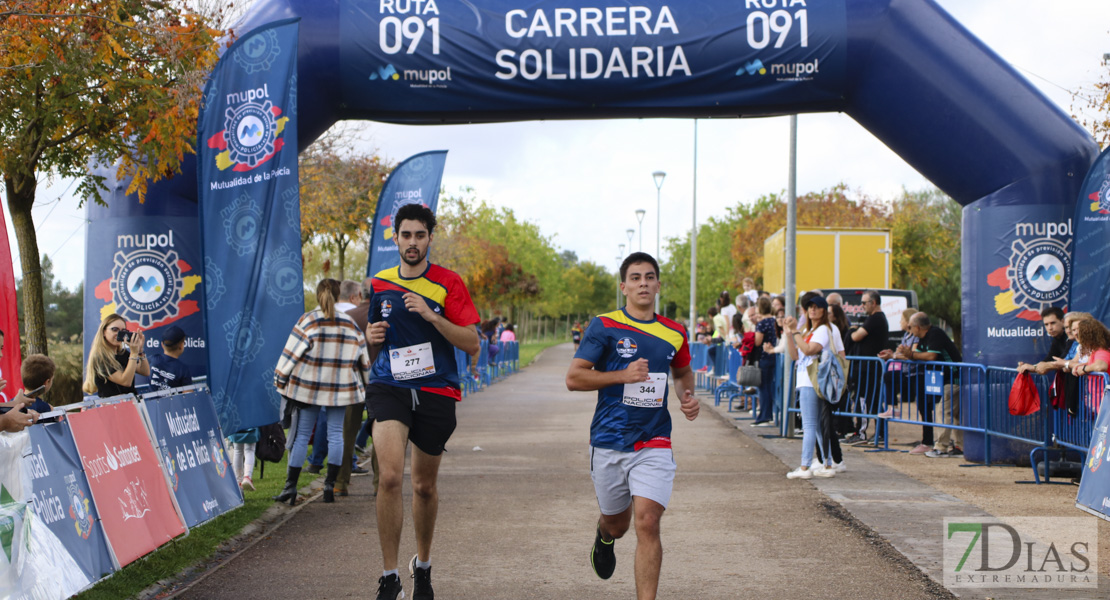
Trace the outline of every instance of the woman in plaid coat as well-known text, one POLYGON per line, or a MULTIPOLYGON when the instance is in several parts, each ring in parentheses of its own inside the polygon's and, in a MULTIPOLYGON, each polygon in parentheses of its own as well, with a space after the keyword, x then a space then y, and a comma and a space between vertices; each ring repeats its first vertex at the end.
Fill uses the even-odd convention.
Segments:
POLYGON ((295 504, 297 496, 297 482, 306 457, 309 440, 320 410, 326 411, 328 445, 336 451, 329 452, 323 502, 334 502, 334 484, 345 457, 349 457, 352 449, 343 447, 342 432, 346 407, 363 401, 370 363, 364 334, 351 317, 334 309, 340 290, 340 281, 328 278, 319 282, 316 293, 319 306, 303 315, 294 326, 275 369, 275 385, 278 391, 294 408, 289 443, 290 452, 287 480, 283 491, 273 500, 295 504))

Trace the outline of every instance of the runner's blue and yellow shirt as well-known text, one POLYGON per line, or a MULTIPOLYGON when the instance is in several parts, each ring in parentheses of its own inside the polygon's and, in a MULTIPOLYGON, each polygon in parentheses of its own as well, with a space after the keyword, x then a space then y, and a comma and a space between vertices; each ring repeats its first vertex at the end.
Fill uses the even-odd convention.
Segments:
POLYGON ((479 322, 479 316, 468 291, 460 277, 452 271, 430 263, 424 273, 416 278, 403 278, 396 267, 379 272, 372 279, 373 294, 370 302, 369 323, 385 321, 390 325, 386 332, 386 340, 373 366, 370 382, 431 392, 461 400, 460 384, 454 346, 431 324, 418 314, 405 308, 403 295, 412 292, 420 295, 432 310, 444 316, 455 325, 469 327, 479 322))
POLYGON ((649 447, 670 448, 671 423, 666 401, 668 392, 667 377, 671 368, 683 368, 690 364, 690 354, 685 331, 677 322, 658 315, 651 321, 638 321, 623 309, 593 318, 574 357, 591 362, 596 370, 606 372, 622 370, 638 359, 647 358, 652 381, 609 386, 598 391, 598 400, 591 426, 591 446, 629 452, 649 447))

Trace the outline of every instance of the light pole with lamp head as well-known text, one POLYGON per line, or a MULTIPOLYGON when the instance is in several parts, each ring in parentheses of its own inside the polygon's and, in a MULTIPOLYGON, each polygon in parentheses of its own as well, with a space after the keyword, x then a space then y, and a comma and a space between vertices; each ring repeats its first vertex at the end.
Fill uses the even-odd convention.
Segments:
POLYGON ((617 257, 618 265, 616 295, 616 306, 618 310, 621 308, 621 304, 620 300, 621 296, 620 283, 621 282, 620 275, 620 265, 624 257, 625 244, 619 244, 619 253, 617 257))
MULTIPOLYGON (((660 234, 661 212, 661 187, 666 176, 666 173, 662 171, 657 171, 652 174, 657 191, 657 245, 655 257, 656 261, 661 261, 661 238, 660 234)), ((657 293, 655 305, 655 310, 658 314, 660 307, 660 299, 657 293)))
POLYGON ((631 242, 635 234, 635 229, 629 228, 626 232, 629 242, 628 247, 630 255, 632 253, 631 246, 631 242))
POLYGON ((636 210, 635 213, 638 221, 639 233, 639 251, 642 251, 642 222, 646 214, 646 210, 641 208, 636 210))

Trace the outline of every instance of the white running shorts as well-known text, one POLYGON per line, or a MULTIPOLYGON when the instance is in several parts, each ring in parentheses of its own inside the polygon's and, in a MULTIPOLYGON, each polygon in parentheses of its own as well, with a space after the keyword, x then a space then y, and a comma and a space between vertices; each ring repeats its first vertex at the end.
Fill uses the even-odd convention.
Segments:
POLYGON ((635 452, 625 452, 608 449, 590 447, 591 475, 601 513, 605 515, 621 514, 631 506, 633 495, 654 501, 666 508, 672 494, 676 466, 671 448, 645 448, 635 452))

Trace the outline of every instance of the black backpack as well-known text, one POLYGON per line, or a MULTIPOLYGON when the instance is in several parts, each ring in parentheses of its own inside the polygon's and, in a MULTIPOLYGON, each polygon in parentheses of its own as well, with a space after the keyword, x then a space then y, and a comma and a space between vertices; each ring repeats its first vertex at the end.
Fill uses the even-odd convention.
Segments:
POLYGON ((261 460, 276 463, 280 463, 284 455, 287 439, 279 421, 268 425, 259 427, 259 440, 256 447, 256 457, 261 460))

